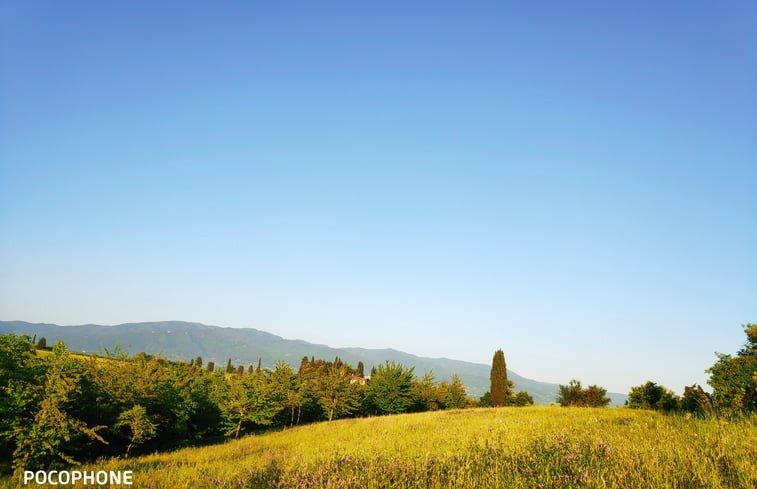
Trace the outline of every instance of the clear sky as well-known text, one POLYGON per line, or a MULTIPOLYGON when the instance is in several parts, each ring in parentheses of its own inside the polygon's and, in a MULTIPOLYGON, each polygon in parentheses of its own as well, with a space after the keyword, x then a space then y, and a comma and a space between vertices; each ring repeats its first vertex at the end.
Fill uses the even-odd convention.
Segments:
POLYGON ((176 320, 259 329, 286 337, 337 346, 390 347, 421 355, 489 363, 496 348, 504 349, 509 368, 532 379, 565 383, 573 377, 620 392, 651 379, 680 392, 685 384, 705 382, 716 351, 735 352, 745 340, 741 324, 757 321, 757 12, 753 2, 434 2, 110 2, 4 1, 0 13, 0 319, 67 324, 176 320))

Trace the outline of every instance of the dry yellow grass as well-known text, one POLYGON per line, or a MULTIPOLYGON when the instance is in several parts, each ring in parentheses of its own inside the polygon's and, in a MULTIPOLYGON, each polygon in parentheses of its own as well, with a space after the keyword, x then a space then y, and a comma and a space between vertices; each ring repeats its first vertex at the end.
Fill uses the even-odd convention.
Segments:
MULTIPOLYGON (((620 408, 600 409, 541 407, 452 411, 343 420, 247 437, 219 445, 126 459, 114 459, 81 468, 87 470, 134 470, 134 487, 182 489, 212 487, 235 488, 281 487, 290 488, 570 488, 753 488, 757 477, 757 417, 734 420, 689 418, 620 408)), ((1 486, 14 487, 17 483, 6 480, 1 486)))

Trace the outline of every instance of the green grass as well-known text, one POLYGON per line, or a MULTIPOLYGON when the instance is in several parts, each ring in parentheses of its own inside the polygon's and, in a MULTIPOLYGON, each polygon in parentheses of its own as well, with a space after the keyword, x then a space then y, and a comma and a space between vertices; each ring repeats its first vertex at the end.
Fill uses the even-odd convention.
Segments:
MULTIPOLYGON (((523 408, 480 409, 343 420, 250 436, 218 445, 127 459, 112 459, 82 468, 88 470, 134 470, 134 487, 180 489, 213 487, 234 488, 282 487, 289 488, 573 488, 753 488, 757 477, 757 418, 703 420, 621 408, 590 409, 582 408, 533 407, 523 408)), ((6 479, 0 486, 14 487, 14 483, 6 479)))

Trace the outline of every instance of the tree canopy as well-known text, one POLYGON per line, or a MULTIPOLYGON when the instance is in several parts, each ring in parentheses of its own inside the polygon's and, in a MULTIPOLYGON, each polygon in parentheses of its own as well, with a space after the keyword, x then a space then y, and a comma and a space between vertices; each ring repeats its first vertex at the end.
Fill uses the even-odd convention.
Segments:
POLYGON ((581 382, 575 379, 570 381, 568 385, 559 385, 559 392, 556 401, 562 406, 595 407, 602 407, 610 403, 610 398, 606 396, 606 389, 595 385, 591 385, 585 389, 581 387, 581 382))
POLYGON ((711 375, 708 383, 713 389, 713 398, 715 406, 720 409, 732 412, 749 412, 757 410, 757 324, 751 324, 744 325, 744 331, 748 339, 742 349, 734 356, 718 353, 718 361, 706 371, 711 375))
POLYGON ((632 387, 630 391, 626 405, 631 408, 636 408, 668 411, 672 411, 678 409, 679 403, 677 396, 670 390, 649 380, 643 385, 632 387))
MULTIPOLYGON (((304 357, 297 372, 284 362, 277 362, 273 370, 253 367, 249 372, 227 360, 226 368, 214 369, 214 358, 202 368, 203 360, 197 357, 188 362, 178 362, 143 353, 130 357, 120 349, 101 357, 70 353, 61 342, 43 356, 35 349, 32 337, 0 334, 0 460, 12 460, 14 467, 52 468, 99 457, 130 455, 215 440, 222 436, 239 437, 271 425, 282 426, 354 416, 466 407, 470 404, 465 387, 456 375, 451 382, 436 383, 430 371, 419 380, 411 369, 393 361, 376 366, 370 381, 358 375, 356 370, 339 358, 329 361, 304 357)), ((0 464, 0 471, 11 469, 10 465, 0 464)))
POLYGON ((414 376, 413 369, 392 361, 386 361, 384 365, 379 365, 366 388, 366 394, 372 410, 377 414, 390 414, 407 412, 413 401, 413 394, 412 389, 414 376))

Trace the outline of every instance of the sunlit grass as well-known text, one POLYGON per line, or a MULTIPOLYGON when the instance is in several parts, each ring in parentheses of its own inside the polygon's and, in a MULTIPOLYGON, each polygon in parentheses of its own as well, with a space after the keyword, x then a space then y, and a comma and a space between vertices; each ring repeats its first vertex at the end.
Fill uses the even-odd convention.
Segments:
MULTIPOLYGON (((79 353, 73 352, 68 353, 71 357, 83 362, 90 361, 94 358, 96 362, 100 363, 103 362, 110 362, 115 361, 114 359, 94 354, 79 353)), ((41 358, 45 358, 52 355, 54 353, 50 350, 36 349, 35 354, 41 358)))
MULTIPOLYGON (((215 487, 234 488, 280 487, 285 488, 488 488, 492 487, 523 488, 613 487, 630 488, 753 488, 757 477, 757 416, 733 421, 689 418, 620 408, 600 409, 541 407, 450 411, 334 421, 247 437, 219 445, 127 459, 112 459, 87 467, 83 470, 134 470, 135 487, 173 489, 215 487)), ((15 486, 6 479, 5 487, 15 486)))

